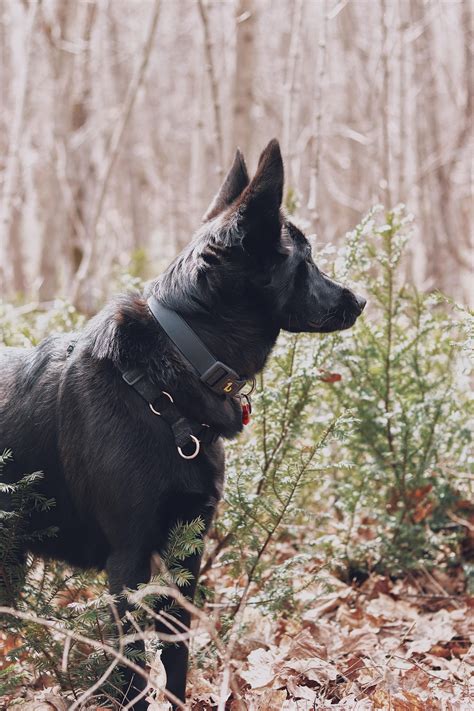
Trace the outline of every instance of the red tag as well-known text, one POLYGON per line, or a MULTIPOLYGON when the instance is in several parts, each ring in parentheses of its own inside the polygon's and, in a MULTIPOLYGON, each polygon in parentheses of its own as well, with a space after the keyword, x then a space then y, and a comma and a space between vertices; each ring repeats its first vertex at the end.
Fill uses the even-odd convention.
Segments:
POLYGON ((331 383, 337 382, 342 380, 342 375, 338 373, 334 373, 327 371, 322 370, 321 373, 318 377, 322 382, 331 383))
POLYGON ((250 421, 250 405, 247 403, 242 403, 241 408, 242 406, 242 421, 243 425, 248 425, 250 421))

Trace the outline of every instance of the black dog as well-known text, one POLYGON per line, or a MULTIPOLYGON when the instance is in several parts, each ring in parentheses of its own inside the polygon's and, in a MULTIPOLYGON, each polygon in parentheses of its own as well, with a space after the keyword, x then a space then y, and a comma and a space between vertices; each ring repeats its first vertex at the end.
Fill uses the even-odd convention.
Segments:
MULTIPOLYGON (((27 472, 43 470, 42 491, 57 502, 43 520, 31 519, 32 530, 57 525, 58 535, 31 546, 34 553, 64 560, 75 566, 106 568, 113 595, 149 581, 151 554, 163 551, 172 525, 202 516, 208 529, 223 487, 224 457, 221 438, 232 438, 242 430, 242 410, 238 392, 244 382, 254 377, 264 366, 280 331, 325 333, 351 327, 365 306, 365 300, 321 273, 313 261, 307 239, 281 212, 284 175, 279 144, 273 139, 262 153, 255 177, 250 182, 242 155, 238 154, 195 239, 159 278, 150 283, 143 294, 126 294, 106 306, 79 334, 51 336, 33 350, 5 349, 0 353, 0 444, 13 450, 15 460, 4 473, 10 481, 27 472)), ((168 647, 163 654, 168 690, 184 700, 188 650, 183 644, 168 647)), ((194 584, 182 591, 192 598, 199 571, 199 555, 185 561, 194 578, 194 584)), ((144 684, 136 677, 125 696, 129 701, 144 684)), ((125 612, 127 602, 121 597, 121 613, 125 612)), ((181 620, 189 625, 189 615, 183 612, 181 620)), ((145 708, 145 702, 137 702, 135 708, 145 708)))

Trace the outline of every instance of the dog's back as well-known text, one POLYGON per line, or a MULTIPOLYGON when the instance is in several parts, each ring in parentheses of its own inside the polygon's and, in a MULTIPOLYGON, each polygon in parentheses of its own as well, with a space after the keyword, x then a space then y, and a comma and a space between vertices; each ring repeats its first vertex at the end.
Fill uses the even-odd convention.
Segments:
POLYGON ((53 430, 54 413, 61 376, 61 371, 67 355, 65 343, 69 337, 65 335, 46 338, 39 346, 31 349, 7 348, 0 349, 0 370, 2 374, 0 381, 0 423, 1 443, 14 451, 15 460, 27 469, 31 467, 37 468, 44 458, 47 450, 50 458, 52 442, 48 436, 48 421, 50 422, 49 429, 53 430), (35 450, 30 457, 31 441, 35 441, 35 450))
MULTIPOLYGON (((31 541, 30 549, 47 556, 63 558, 80 565, 102 565, 106 554, 83 559, 80 549, 88 546, 84 540, 78 546, 81 534, 77 524, 80 518, 63 476, 59 446, 59 408, 68 355, 67 348, 71 340, 71 334, 63 334, 46 339, 36 347, 31 349, 9 348, 0 348, 0 447, 11 449, 13 456, 2 473, 2 480, 7 483, 15 483, 26 474, 40 471, 44 473, 43 479, 35 485, 37 490, 54 502, 50 512, 33 512, 27 520, 31 533, 50 527, 59 527, 62 532, 62 537, 50 537, 31 541)), ((11 504, 9 494, 0 494, 0 509, 9 510, 11 504)), ((98 544, 101 537, 98 529, 91 529, 98 544)))

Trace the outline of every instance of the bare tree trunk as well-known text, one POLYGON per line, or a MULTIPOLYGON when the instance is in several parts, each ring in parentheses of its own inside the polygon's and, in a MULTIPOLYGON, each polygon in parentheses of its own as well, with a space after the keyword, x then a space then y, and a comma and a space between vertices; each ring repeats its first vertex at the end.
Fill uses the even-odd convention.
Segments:
POLYGON ((22 39, 23 49, 22 56, 15 62, 17 74, 16 89, 16 101, 11 126, 6 164, 4 175, 0 216, 0 276, 6 287, 13 281, 13 287, 15 291, 24 291, 24 284, 23 263, 19 222, 21 218, 21 209, 18 203, 19 197, 19 185, 21 162, 21 151, 26 115, 26 106, 30 77, 32 38, 39 4, 36 0, 32 0, 28 6, 24 35, 22 39), (12 220, 15 220, 15 229, 11 230, 12 220))
MULTIPOLYGON (((121 198, 129 203, 129 208, 131 232, 131 237, 126 237, 126 246, 134 251, 147 247, 148 233, 146 221, 146 211, 144 207, 144 189, 148 182, 145 172, 135 153, 137 138, 134 124, 131 122, 125 131, 123 140, 124 144, 119 171, 125 175, 128 179, 118 186, 121 198)), ((126 95, 127 88, 130 78, 128 65, 118 62, 113 62, 112 67, 115 89, 116 104, 119 105, 122 97, 126 95)), ((107 9, 107 15, 110 31, 111 46, 113 55, 119 53, 121 45, 118 25, 114 6, 109 5, 107 9)))
POLYGON ((86 247, 71 287, 70 298, 75 303, 80 296, 82 288, 91 270, 96 249, 96 231, 101 216, 110 179, 121 145, 122 138, 131 116, 138 92, 143 82, 152 49, 158 22, 160 7, 160 0, 155 0, 147 36, 136 72, 129 85, 120 117, 113 130, 102 178, 99 184, 99 188, 91 220, 87 226, 88 239, 86 247))
MULTIPOLYGON (((431 22, 427 22, 425 29, 416 40, 418 47, 417 63, 418 73, 418 85, 425 88, 419 94, 419 110, 417 114, 418 141, 421 151, 419 162, 418 184, 428 202, 425 207, 425 220, 423 238, 426 251, 426 275, 429 285, 433 288, 449 291, 456 287, 459 263, 469 270, 468 260, 464 258, 459 248, 451 203, 451 177, 449 173, 450 162, 443 160, 445 147, 441 132, 439 112, 440 108, 438 99, 439 95, 435 58, 433 52, 434 39, 431 22)), ((417 0, 412 0, 412 10, 415 21, 420 22, 423 18, 424 6, 417 0)), ((464 141, 464 124, 462 123, 458 138, 461 137, 461 146, 464 141)), ((459 146, 454 145, 451 150, 456 154, 459 146)))
POLYGON ((323 112, 324 88, 326 67, 327 45, 327 32, 328 18, 326 4, 326 0, 323 0, 322 4, 323 20, 320 30, 320 34, 318 46, 317 82, 314 94, 315 98, 312 113, 313 124, 312 125, 312 133, 310 145, 310 175, 308 205, 307 205, 312 223, 316 231, 318 230, 320 217, 318 209, 320 167, 322 151, 322 131, 321 131, 323 112))
POLYGON ((398 139, 399 143, 396 161, 398 164, 398 175, 397 198, 397 202, 405 202, 407 198, 405 194, 405 152, 407 148, 407 137, 405 107, 406 84, 405 67, 405 57, 404 44, 406 25, 404 18, 404 0, 399 0, 398 5, 398 80, 399 84, 398 99, 398 105, 399 117, 398 126, 399 132, 398 139))
POLYGON ((393 208, 392 202, 391 179, 390 171, 391 169, 391 147, 389 127, 390 110, 388 42, 387 11, 386 0, 380 0, 380 21, 381 47, 382 81, 382 85, 380 95, 381 107, 380 105, 381 125, 381 140, 380 144, 383 173, 381 181, 381 191, 386 209, 393 208))
POLYGON ((12 284, 14 294, 18 296, 24 296, 26 289, 26 280, 24 266, 24 256, 22 236, 22 209, 24 202, 24 190, 22 189, 17 194, 11 209, 9 236, 9 245, 8 256, 11 266, 13 279, 12 284))
POLYGON ((234 137, 235 145, 241 148, 244 154, 249 153, 252 147, 252 141, 254 130, 253 108, 255 103, 254 86, 254 79, 256 68, 255 38, 256 28, 256 12, 254 0, 240 0, 237 11, 236 24, 236 60, 234 102, 234 137))
MULTIPOLYGON (((194 111, 194 126, 192 131, 191 156, 188 187, 190 196, 190 215, 192 220, 195 220, 198 215, 201 219, 206 208, 205 201, 205 197, 209 198, 210 194, 204 196, 204 190, 206 186, 204 168, 204 138, 203 134, 204 130, 203 113, 205 102, 203 80, 202 74, 195 77, 195 85, 193 111, 194 111)), ((191 232, 195 229, 196 222, 188 224, 191 232)))
POLYGON ((207 9, 207 4, 202 0, 198 0, 198 7, 204 34, 204 45, 206 60, 206 67, 210 84, 214 123, 215 138, 216 142, 217 165, 216 170, 220 178, 223 174, 224 158, 223 132, 220 97, 213 55, 213 48, 212 37, 207 9))
POLYGON ((292 183, 294 168, 294 159, 296 140, 292 135, 294 119, 298 94, 297 70, 301 49, 301 32, 303 17, 303 0, 295 0, 292 17, 292 27, 290 44, 285 75, 285 88, 283 112, 283 151, 287 161, 287 183, 290 187, 294 187, 292 183))

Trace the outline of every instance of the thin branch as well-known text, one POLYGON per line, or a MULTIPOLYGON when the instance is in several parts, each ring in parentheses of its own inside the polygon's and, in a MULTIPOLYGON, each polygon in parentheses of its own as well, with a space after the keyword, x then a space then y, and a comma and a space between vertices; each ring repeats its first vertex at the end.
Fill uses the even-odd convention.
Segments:
MULTIPOLYGON (((140 676, 148 683, 149 677, 146 671, 113 647, 65 628, 56 621, 40 617, 32 613, 18 611, 13 608, 4 606, 0 606, 0 615, 6 615, 45 627, 67 638, 86 644, 99 651, 105 651, 116 659, 118 663, 129 668, 136 674, 140 676)), ((171 692, 163 688, 164 695, 175 705, 179 708, 184 709, 185 707, 182 701, 171 692)), ((131 642, 137 639, 136 635, 123 638, 123 643, 127 642, 131 642)))
POLYGON ((186 640, 190 638, 192 632, 181 621, 165 612, 157 613, 142 600, 151 593, 155 595, 161 595, 173 598, 178 605, 201 622, 215 645, 217 651, 223 662, 224 670, 224 682, 226 679, 237 701, 241 700, 240 691, 230 671, 230 662, 229 649, 230 645, 224 646, 214 626, 210 621, 208 616, 181 593, 177 587, 164 586, 154 583, 150 583, 139 590, 132 593, 132 600, 140 605, 150 616, 174 629, 174 625, 181 627, 185 632, 184 637, 179 635, 165 635, 160 632, 160 639, 172 641, 180 641, 181 637, 186 640))

